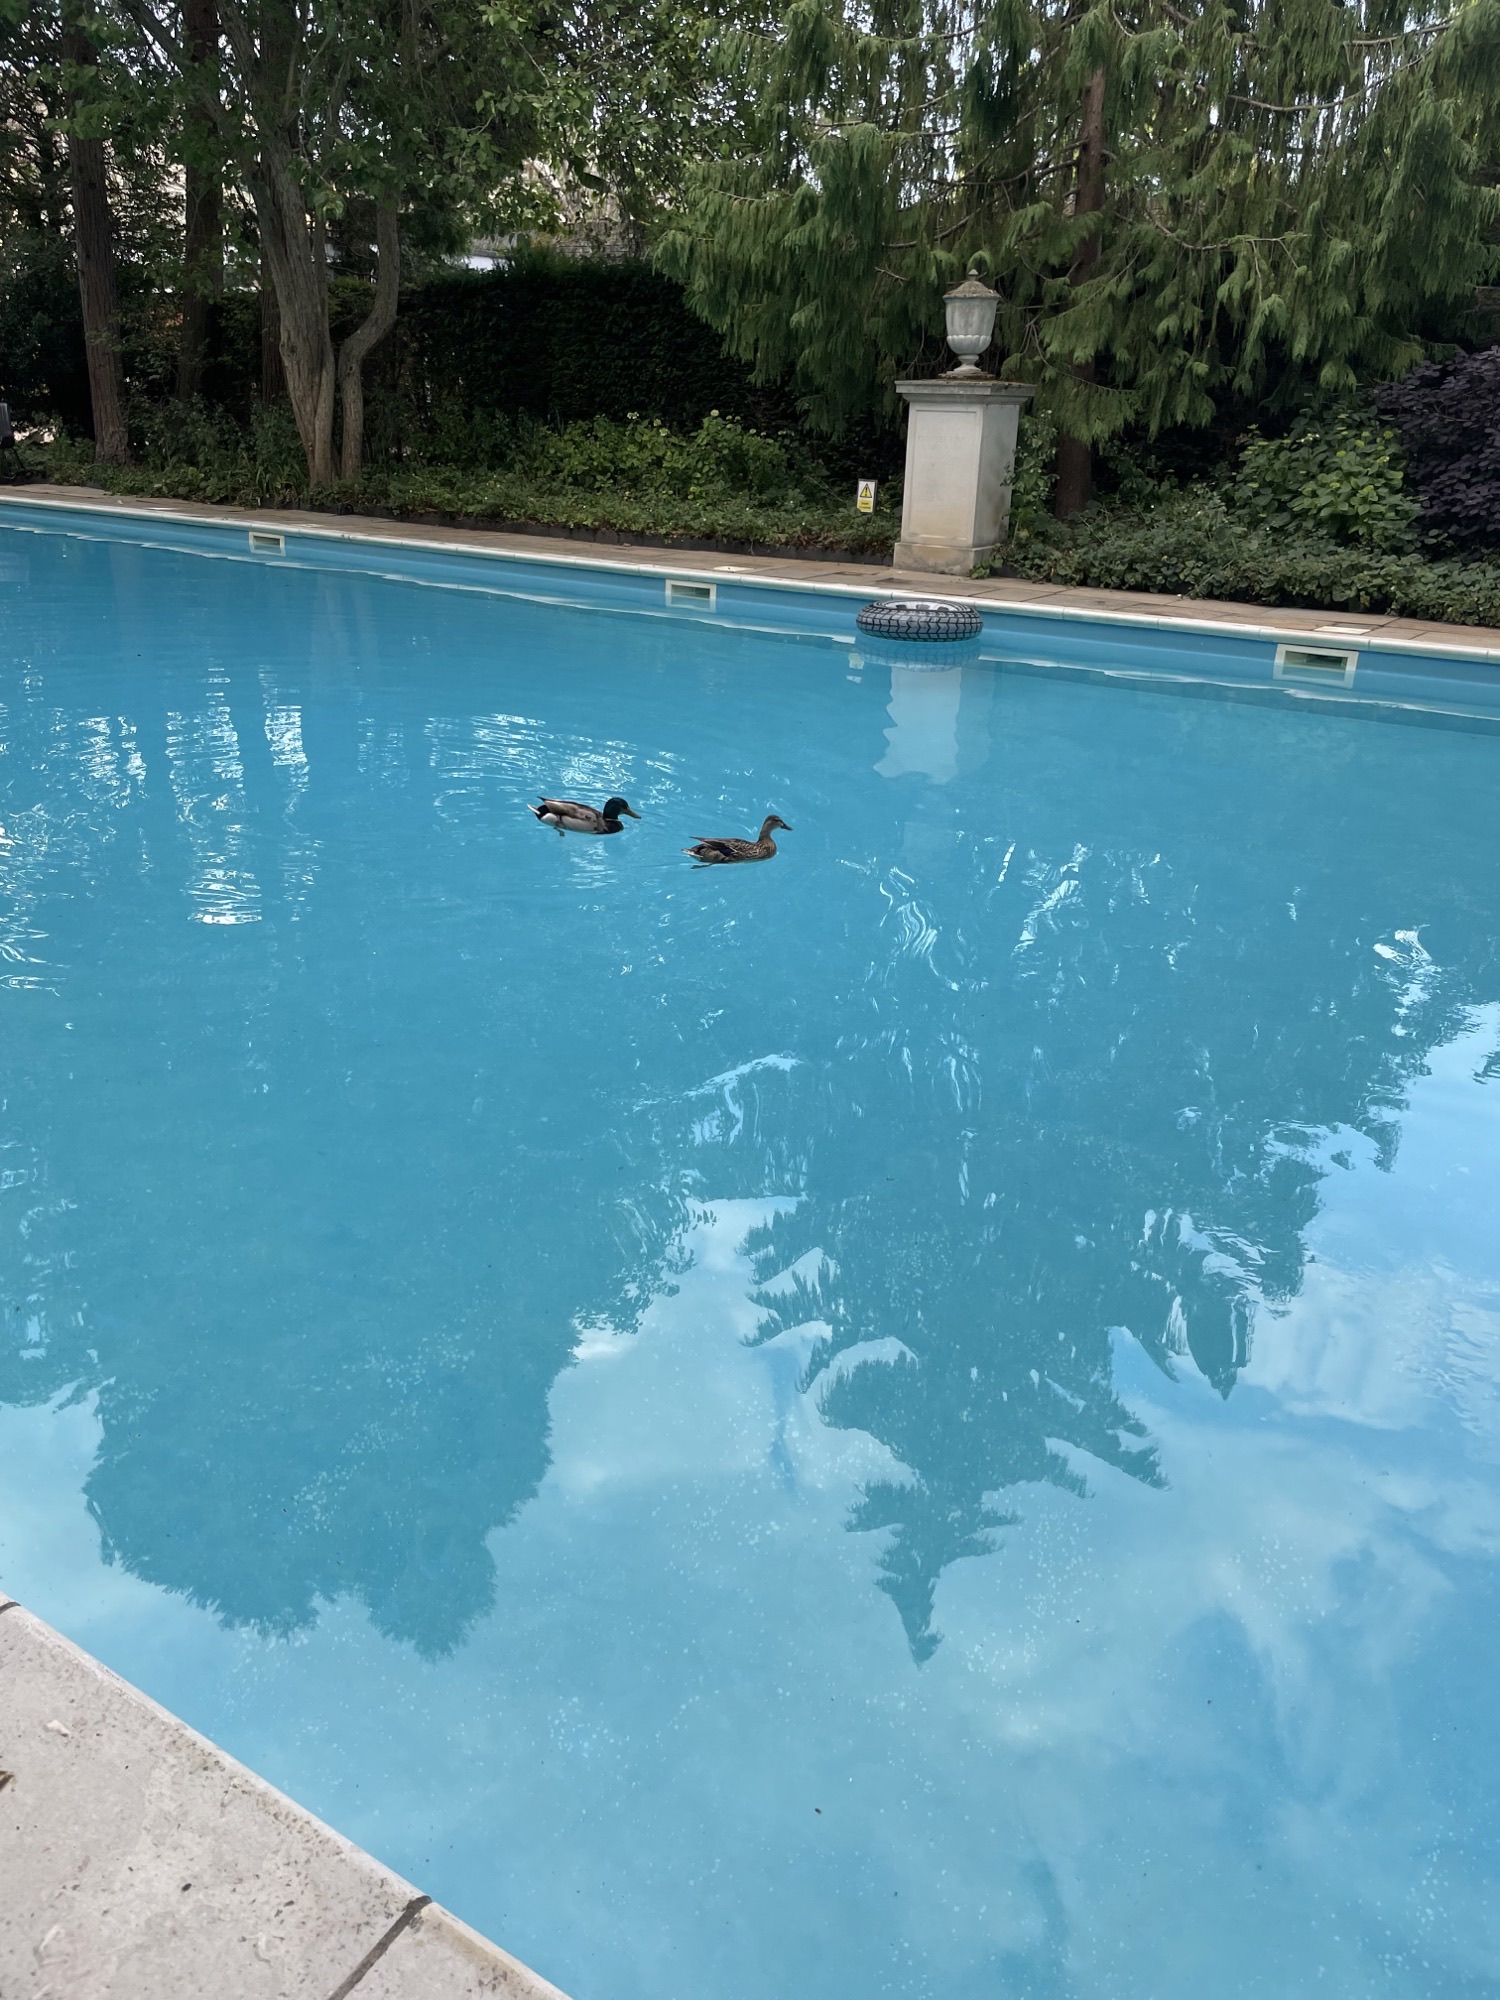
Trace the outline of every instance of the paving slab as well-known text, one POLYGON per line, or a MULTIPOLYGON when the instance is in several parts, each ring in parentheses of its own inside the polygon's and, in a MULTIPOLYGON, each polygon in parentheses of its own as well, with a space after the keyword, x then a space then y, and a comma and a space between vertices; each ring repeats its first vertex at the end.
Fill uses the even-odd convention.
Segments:
POLYGON ((418 1913, 356 1987, 357 2000, 565 2000, 563 1995, 437 1905, 430 1905, 418 1913))
POLYGON ((448 2000, 449 1996, 504 1994, 508 2000, 561 2000, 556 1989, 429 1902, 418 1890, 308 1813, 11 1600, 0 1597, 0 1994, 7 2000, 331 2000, 377 1994, 389 2000, 448 2000))

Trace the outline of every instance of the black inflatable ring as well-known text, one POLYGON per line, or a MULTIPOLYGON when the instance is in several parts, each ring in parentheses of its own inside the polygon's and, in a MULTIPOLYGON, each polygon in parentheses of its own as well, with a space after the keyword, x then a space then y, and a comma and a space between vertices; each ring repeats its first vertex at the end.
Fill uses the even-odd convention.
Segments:
POLYGON ((976 636, 982 629, 982 617, 973 607, 932 600, 906 600, 890 599, 868 604, 859 611, 856 622, 861 632, 888 639, 923 641, 956 641, 976 636))

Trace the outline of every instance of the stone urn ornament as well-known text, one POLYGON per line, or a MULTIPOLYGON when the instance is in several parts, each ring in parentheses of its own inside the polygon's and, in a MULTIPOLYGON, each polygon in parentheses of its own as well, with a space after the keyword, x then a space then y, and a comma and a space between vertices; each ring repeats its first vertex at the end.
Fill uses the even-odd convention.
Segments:
POLYGON ((944 294, 947 345, 959 359, 959 365, 946 372, 946 381, 988 379, 977 363, 992 343, 1000 295, 984 283, 977 270, 971 268, 965 280, 944 294))
POLYGON ((993 341, 1000 297, 972 268, 966 278, 943 295, 947 343, 958 365, 934 378, 898 381, 894 386, 909 408, 901 536, 893 558, 895 569, 965 575, 1003 550, 1007 533, 1019 413, 1034 392, 1031 385, 999 380, 977 365, 993 341))

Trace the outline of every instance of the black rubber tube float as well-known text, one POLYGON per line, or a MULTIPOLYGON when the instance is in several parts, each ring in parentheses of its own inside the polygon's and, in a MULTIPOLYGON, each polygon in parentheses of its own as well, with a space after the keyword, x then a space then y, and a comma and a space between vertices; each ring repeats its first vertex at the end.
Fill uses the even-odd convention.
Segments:
POLYGON ((888 640, 924 642, 954 642, 972 638, 980 633, 984 621, 974 607, 935 600, 907 599, 885 599, 867 604, 857 614, 856 625, 862 633, 888 640))

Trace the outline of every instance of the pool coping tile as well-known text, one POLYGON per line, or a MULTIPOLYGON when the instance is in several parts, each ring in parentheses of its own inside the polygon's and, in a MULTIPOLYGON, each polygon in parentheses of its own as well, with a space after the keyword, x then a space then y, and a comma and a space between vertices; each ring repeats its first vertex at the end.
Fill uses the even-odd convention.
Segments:
POLYGON ((565 2000, 563 1995, 434 1903, 419 1911, 355 1990, 355 2000, 495 2000, 565 2000))
POLYGON ((47 509, 66 508, 177 520, 198 525, 257 526, 338 540, 383 542, 417 548, 441 548, 588 568, 736 580, 794 590, 875 595, 908 594, 964 598, 992 611, 1283 640, 1357 639, 1365 648, 1479 659, 1500 667, 1500 629, 1451 625, 1378 613, 1312 611, 1122 591, 1074 588, 1004 576, 976 578, 896 570, 888 564, 746 554, 614 543, 566 534, 513 532, 294 509, 249 509, 191 501, 108 494, 103 489, 42 484, 0 488, 0 502, 47 509))
POLYGON ((194 2000, 209 1992, 253 2000, 464 2000, 464 1996, 505 1995, 507 2000, 564 2000, 551 1986, 9 1598, 0 1592, 0 1991, 10 2000, 194 2000))

